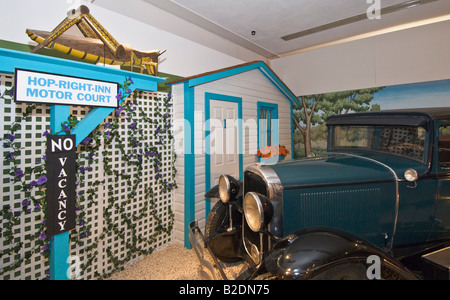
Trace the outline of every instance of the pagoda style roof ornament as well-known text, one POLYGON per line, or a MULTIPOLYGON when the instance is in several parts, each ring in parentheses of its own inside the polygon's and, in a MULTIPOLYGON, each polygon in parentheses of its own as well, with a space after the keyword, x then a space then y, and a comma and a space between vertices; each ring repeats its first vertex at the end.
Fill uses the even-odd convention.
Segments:
POLYGON ((39 44, 31 52, 35 53, 45 47, 51 48, 57 51, 82 59, 92 62, 113 65, 118 65, 129 66, 132 71, 134 67, 139 68, 141 74, 145 70, 148 74, 157 76, 158 70, 158 59, 165 51, 154 50, 150 51, 139 51, 126 44, 121 44, 91 15, 88 6, 82 5, 77 9, 73 9, 69 10, 65 19, 51 32, 37 30, 27 29, 26 32, 30 38, 39 44), (74 26, 75 24, 84 36, 76 36, 63 34, 68 30, 74 26))

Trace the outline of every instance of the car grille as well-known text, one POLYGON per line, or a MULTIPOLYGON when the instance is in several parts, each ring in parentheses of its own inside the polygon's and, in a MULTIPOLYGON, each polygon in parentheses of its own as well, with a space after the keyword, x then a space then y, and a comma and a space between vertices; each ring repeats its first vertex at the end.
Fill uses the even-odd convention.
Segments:
POLYGON ((246 171, 244 175, 244 191, 245 193, 252 192, 256 192, 267 197, 268 197, 268 193, 266 183, 262 177, 261 176, 250 171, 246 171))
MULTIPOLYGON (((249 192, 255 192, 265 196, 272 200, 274 197, 274 188, 268 183, 267 176, 264 172, 268 170, 258 167, 248 169, 244 173, 244 195, 249 192)), ((244 245, 246 245, 247 252, 250 254, 248 250, 250 247, 250 243, 256 246, 258 250, 262 255, 259 259, 263 259, 264 257, 269 251, 273 241, 269 237, 267 234, 262 234, 252 231, 246 222, 244 216, 243 225, 243 231, 242 235, 244 239, 244 245)), ((259 264, 257 263, 254 258, 255 263, 259 264)))

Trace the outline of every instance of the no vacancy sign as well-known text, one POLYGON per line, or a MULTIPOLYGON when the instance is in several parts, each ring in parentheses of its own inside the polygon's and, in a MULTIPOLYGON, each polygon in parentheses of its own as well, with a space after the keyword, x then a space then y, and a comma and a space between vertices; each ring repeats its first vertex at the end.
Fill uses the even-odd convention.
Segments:
POLYGON ((53 236, 74 229, 76 224, 76 214, 75 210, 76 192, 76 156, 75 135, 47 135, 47 158, 46 162, 47 174, 47 236, 53 236))

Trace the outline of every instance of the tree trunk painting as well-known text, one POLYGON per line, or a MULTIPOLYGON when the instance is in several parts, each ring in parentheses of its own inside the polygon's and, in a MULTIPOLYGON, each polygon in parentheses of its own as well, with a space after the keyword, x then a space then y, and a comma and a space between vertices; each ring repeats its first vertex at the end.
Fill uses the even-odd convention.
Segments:
POLYGON ((305 156, 308 157, 314 155, 312 150, 311 131, 312 127, 322 124, 326 121, 329 116, 337 114, 346 114, 350 112, 358 112, 375 111, 380 110, 380 105, 371 103, 375 93, 383 89, 382 87, 380 88, 376 88, 355 90, 331 93, 323 94, 308 95, 299 97, 301 105, 294 105, 293 120, 296 128, 302 135, 304 139, 305 156))

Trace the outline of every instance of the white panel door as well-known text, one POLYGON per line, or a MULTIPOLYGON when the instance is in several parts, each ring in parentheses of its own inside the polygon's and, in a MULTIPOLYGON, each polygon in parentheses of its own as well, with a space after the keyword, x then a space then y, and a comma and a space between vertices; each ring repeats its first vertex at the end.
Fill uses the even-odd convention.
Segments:
POLYGON ((238 110, 238 104, 236 103, 227 101, 211 100, 210 105, 211 130, 210 133, 210 161, 211 187, 215 186, 218 182, 220 175, 225 174, 230 175, 239 180, 239 153, 238 110))

